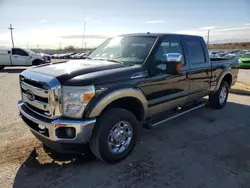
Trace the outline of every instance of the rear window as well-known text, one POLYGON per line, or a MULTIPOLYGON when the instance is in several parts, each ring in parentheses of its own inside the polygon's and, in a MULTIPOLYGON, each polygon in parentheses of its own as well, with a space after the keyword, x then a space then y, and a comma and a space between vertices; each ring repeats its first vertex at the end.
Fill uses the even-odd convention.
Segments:
POLYGON ((190 63, 194 64, 199 63, 204 63, 205 61, 205 55, 204 50, 200 41, 190 40, 185 42, 186 44, 188 55, 190 62, 190 63))

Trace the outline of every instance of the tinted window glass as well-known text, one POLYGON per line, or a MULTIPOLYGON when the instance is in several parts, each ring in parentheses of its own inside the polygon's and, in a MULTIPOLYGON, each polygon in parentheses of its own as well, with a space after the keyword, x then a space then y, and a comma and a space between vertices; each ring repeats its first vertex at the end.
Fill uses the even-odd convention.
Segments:
MULTIPOLYGON (((161 63, 161 61, 165 61, 167 56, 167 54, 172 53, 179 53, 183 55, 181 44, 179 41, 167 41, 167 40, 162 42, 156 53, 155 58, 157 64, 156 67, 159 73, 160 72, 165 71, 166 67, 166 65, 165 63, 161 63)), ((184 59, 182 59, 182 64, 185 64, 184 59)))
POLYGON ((191 40, 193 41, 186 41, 186 45, 188 53, 188 58, 189 56, 190 63, 204 63, 205 61, 205 55, 202 45, 200 41, 195 41, 191 40))
POLYGON ((13 50, 12 48, 12 54, 14 55, 27 56, 28 56, 28 53, 23 50, 14 48, 13 50))

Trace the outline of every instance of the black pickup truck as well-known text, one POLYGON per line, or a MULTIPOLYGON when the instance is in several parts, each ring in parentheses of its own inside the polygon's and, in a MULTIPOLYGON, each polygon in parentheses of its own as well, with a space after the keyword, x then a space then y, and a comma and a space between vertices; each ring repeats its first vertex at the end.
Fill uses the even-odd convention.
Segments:
MULTIPOLYGON (((47 146, 58 152, 83 152, 84 145, 89 145, 93 153, 100 159, 109 163, 114 163, 126 158, 133 149, 140 134, 141 127, 145 126, 151 128, 167 120, 178 116, 178 112, 166 119, 159 118, 160 114, 165 114, 174 109, 180 109, 190 102, 194 103, 205 96, 209 96, 208 105, 212 108, 219 109, 224 107, 227 100, 229 89, 236 81, 238 72, 237 65, 237 59, 210 59, 206 45, 202 37, 196 36, 173 34, 156 34, 147 33, 143 34, 127 34, 108 39, 103 43, 85 60, 72 60, 65 62, 43 65, 28 69, 20 74, 21 99, 18 103, 20 115, 35 136, 47 146)), ((181 111, 180 115, 205 105, 198 103, 199 105, 185 111, 181 111)))

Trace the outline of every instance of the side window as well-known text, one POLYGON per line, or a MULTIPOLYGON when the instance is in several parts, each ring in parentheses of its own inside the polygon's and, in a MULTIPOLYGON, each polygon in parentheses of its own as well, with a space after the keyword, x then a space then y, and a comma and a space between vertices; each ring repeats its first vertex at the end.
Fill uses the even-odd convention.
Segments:
POLYGON ((205 63, 206 62, 205 57, 205 55, 203 47, 200 41, 198 41, 192 40, 184 42, 186 43, 186 44, 189 60, 191 64, 201 63, 205 63))
MULTIPOLYGON (((165 73, 166 65, 166 64, 162 62, 166 60, 167 54, 172 53, 179 53, 183 55, 182 47, 180 42, 179 41, 169 40, 165 40, 167 41, 162 41, 162 42, 155 55, 155 59, 157 63, 156 68, 158 72, 162 72, 163 70, 165 73)), ((182 60, 182 64, 185 64, 184 57, 182 60)))
POLYGON ((28 56, 28 53, 23 50, 17 48, 13 48, 12 51, 12 55, 17 55, 24 56, 28 56))

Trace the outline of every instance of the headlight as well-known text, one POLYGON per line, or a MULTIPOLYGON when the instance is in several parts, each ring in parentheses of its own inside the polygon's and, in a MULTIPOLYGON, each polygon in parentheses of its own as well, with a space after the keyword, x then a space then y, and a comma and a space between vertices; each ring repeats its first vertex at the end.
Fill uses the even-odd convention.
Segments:
POLYGON ((242 63, 242 62, 239 58, 238 63, 242 63))
POLYGON ((95 93, 95 91, 94 86, 76 87, 67 86, 63 86, 62 90, 63 92, 63 115, 68 117, 77 118, 81 118, 86 106, 87 106, 88 102, 94 97, 95 93))

